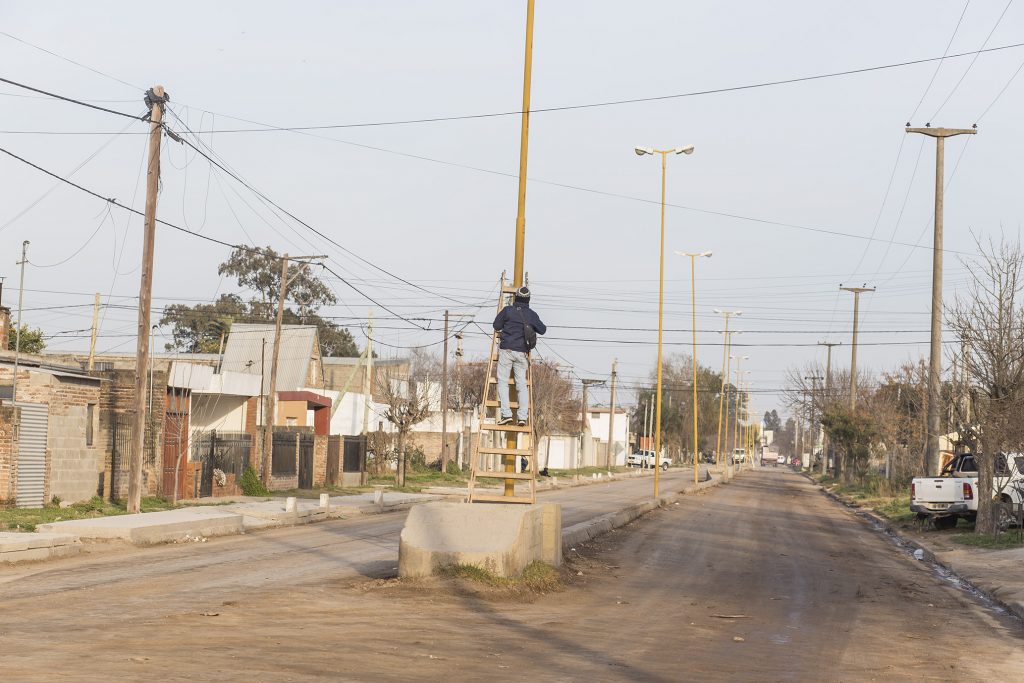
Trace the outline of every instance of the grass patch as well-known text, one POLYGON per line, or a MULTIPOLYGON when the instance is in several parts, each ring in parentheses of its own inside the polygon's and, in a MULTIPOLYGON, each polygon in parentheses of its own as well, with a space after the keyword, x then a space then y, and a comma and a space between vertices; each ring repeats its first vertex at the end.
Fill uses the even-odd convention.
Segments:
POLYGON ((542 561, 534 561, 527 566, 519 577, 501 577, 490 571, 474 565, 459 564, 446 567, 439 571, 438 575, 447 578, 464 580, 493 588, 499 588, 514 591, 528 591, 538 593, 544 593, 556 590, 561 586, 558 570, 542 561))
POLYGON ((1024 547, 1024 540, 1019 531, 1013 530, 994 536, 990 534, 964 533, 958 533, 949 537, 953 542, 970 547, 999 550, 1024 547))
MULTIPOLYGON (((468 483, 470 474, 461 472, 457 474, 431 469, 416 471, 409 470, 406 474, 406 485, 402 487, 395 487, 391 490, 413 493, 419 492, 424 488, 453 485, 462 486, 468 483)), ((394 485, 395 475, 390 473, 385 475, 375 475, 369 477, 369 484, 374 485, 394 485)))
POLYGON ((893 522, 906 523, 912 522, 917 516, 909 510, 910 501, 909 486, 901 486, 880 477, 869 477, 862 483, 850 485, 842 484, 830 476, 812 475, 815 480, 833 493, 859 506, 868 508, 893 522))
POLYGON ((307 499, 318 499, 320 494, 327 493, 333 496, 339 496, 356 495, 373 490, 370 488, 351 488, 332 486, 325 486, 311 489, 298 489, 276 490, 269 492, 268 497, 293 497, 307 499))
MULTIPOLYGON (((30 532, 35 531, 38 525, 53 522, 80 519, 85 519, 127 514, 126 503, 122 501, 109 502, 95 496, 88 501, 77 503, 64 507, 52 503, 40 508, 16 508, 0 509, 0 529, 30 532)), ((140 508, 142 512, 151 512, 167 510, 176 508, 171 502, 157 497, 146 497, 141 500, 140 508)))

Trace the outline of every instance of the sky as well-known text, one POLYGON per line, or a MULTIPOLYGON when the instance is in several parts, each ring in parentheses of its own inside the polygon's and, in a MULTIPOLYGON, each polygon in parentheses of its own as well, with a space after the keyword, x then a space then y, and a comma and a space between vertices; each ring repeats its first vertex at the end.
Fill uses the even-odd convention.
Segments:
MULTIPOLYGON (((1024 99, 1024 47, 789 83, 781 82, 1024 43, 1024 5, 1003 0, 887 2, 618 2, 537 0, 527 194, 525 260, 535 308, 550 328, 537 353, 564 365, 575 379, 606 379, 616 358, 624 403, 653 370, 657 350, 660 168, 657 157, 635 155, 632 148, 695 145, 695 154, 668 158, 665 275, 665 354, 691 353, 690 263, 674 251, 713 251, 696 264, 697 357, 717 370, 723 361, 720 309, 744 311, 733 323, 757 410, 779 408, 788 370, 825 359, 818 341, 836 341, 834 367, 849 364, 852 300, 839 284, 876 286, 861 299, 859 366, 878 372, 928 354, 935 141, 903 132, 906 124, 978 129, 978 134, 946 140, 945 300, 964 290, 977 239, 1017 238, 1024 206, 1021 138, 1012 131, 1024 99)), ((158 217, 180 227, 232 244, 271 246, 281 252, 328 255, 326 277, 339 303, 320 312, 349 328, 361 347, 366 341, 365 318, 374 309, 376 350, 385 357, 407 355, 414 346, 441 352, 443 310, 465 315, 465 357, 485 354, 499 275, 513 266, 526 0, 390 2, 180 2, 173 6, 119 2, 8 2, 0 6, 0 78, 133 115, 142 115, 144 89, 162 83, 170 95, 167 126, 209 148, 248 188, 185 146, 164 137, 158 217), (306 224, 271 208, 250 186, 306 224), (302 131, 270 129, 333 125, 302 131)), ((5 276, 3 304, 16 307, 21 244, 29 239, 23 320, 46 331, 50 350, 87 350, 93 296, 102 293, 99 352, 133 350, 143 220, 0 153, 0 276, 5 276)), ((144 208, 146 123, 0 83, 0 148, 130 207, 144 208)), ((229 248, 164 226, 157 230, 153 307, 210 300, 237 287, 216 274, 229 248)), ((594 387, 593 401, 607 401, 607 389, 594 387)))

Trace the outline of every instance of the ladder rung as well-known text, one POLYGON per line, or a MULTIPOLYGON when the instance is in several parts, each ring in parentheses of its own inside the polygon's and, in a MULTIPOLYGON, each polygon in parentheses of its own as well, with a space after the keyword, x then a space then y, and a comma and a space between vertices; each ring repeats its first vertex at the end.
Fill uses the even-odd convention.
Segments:
POLYGON ((502 293, 507 294, 514 294, 518 291, 519 287, 511 287, 505 286, 507 287, 502 287, 502 293))
MULTIPOLYGON (((500 407, 500 401, 496 400, 485 400, 485 407, 500 407)), ((518 408, 519 404, 517 401, 512 401, 508 404, 510 408, 518 408)))
POLYGON ((530 425, 520 426, 514 424, 500 425, 493 423, 485 423, 480 425, 481 430, 516 432, 532 432, 532 428, 530 425))
POLYGON ((485 454, 512 455, 516 455, 529 457, 533 457, 533 453, 532 449, 516 449, 496 447, 479 447, 477 450, 478 453, 485 454))
MULTIPOLYGON (((489 383, 494 384, 498 383, 497 377, 489 377, 488 379, 489 383)), ((514 385, 514 379, 511 376, 508 380, 509 385, 514 385)), ((527 387, 532 386, 532 381, 528 378, 526 382, 527 387)))
POLYGON ((473 494, 471 497, 472 502, 516 503, 519 504, 531 504, 535 501, 531 497, 517 496, 508 496, 489 494, 473 494))
POLYGON ((534 479, 532 472, 509 472, 485 470, 483 471, 478 471, 474 474, 476 478, 487 478, 508 479, 527 480, 534 479))

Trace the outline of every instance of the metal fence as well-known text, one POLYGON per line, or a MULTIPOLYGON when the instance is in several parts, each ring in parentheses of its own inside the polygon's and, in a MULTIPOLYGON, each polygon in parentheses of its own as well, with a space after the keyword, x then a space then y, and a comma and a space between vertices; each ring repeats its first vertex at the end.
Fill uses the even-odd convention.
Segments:
POLYGON ((201 478, 199 496, 212 496, 214 471, 219 469, 226 474, 234 474, 236 482, 240 482, 245 471, 250 465, 252 438, 250 434, 243 432, 226 432, 213 430, 209 432, 201 432, 194 435, 192 442, 192 459, 201 463, 201 478))

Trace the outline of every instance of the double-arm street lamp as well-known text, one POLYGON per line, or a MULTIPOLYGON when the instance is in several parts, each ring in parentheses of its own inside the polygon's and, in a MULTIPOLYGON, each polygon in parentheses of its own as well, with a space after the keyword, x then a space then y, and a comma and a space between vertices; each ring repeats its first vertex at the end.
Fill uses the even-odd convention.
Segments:
MULTIPOLYGON (((655 423, 655 460, 656 464, 660 463, 661 431, 663 320, 664 280, 665 211, 667 155, 672 154, 692 154, 694 150, 694 145, 688 145, 683 147, 661 150, 648 147, 635 147, 634 151, 639 156, 661 154, 661 218, 659 264, 659 291, 657 365, 655 423)), ((660 482, 659 475, 661 467, 656 467, 654 474, 654 497, 658 499, 660 482)))
POLYGON ((693 452, 694 484, 699 483, 698 470, 699 466, 698 449, 698 408, 697 395, 696 320, 695 291, 695 260, 699 257, 711 257, 713 252, 707 251, 694 253, 677 251, 676 254, 685 257, 689 257, 691 261, 691 299, 692 321, 692 385, 693 401, 692 405, 693 423, 693 452))

